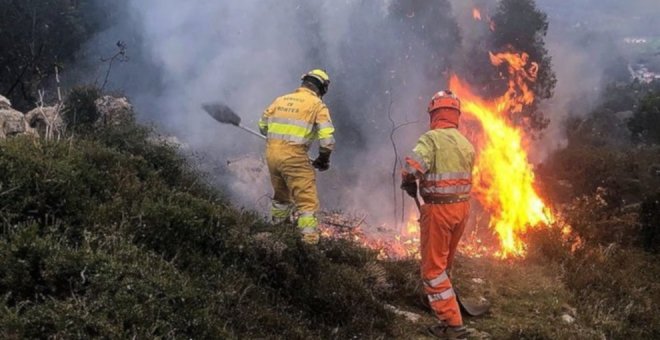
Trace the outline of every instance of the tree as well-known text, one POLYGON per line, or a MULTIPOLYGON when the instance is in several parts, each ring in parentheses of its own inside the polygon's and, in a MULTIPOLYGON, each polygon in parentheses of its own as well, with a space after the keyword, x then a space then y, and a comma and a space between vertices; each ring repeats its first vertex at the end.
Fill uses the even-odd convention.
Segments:
POLYGON ((401 29, 407 33, 412 33, 422 44, 430 47, 428 54, 411 55, 412 62, 424 68, 425 72, 434 83, 442 78, 453 52, 459 47, 461 39, 461 32, 453 15, 451 3, 446 0, 437 1, 423 0, 410 0, 406 1, 393 1, 390 5, 390 18, 402 24, 401 29))
MULTIPOLYGON (((544 41, 549 26, 546 14, 537 9, 535 0, 502 0, 498 5, 496 13, 493 17, 494 29, 492 36, 493 47, 497 50, 501 50, 509 48, 529 54, 530 60, 537 63, 539 67, 537 80, 532 87, 537 99, 536 104, 541 100, 552 98, 557 81, 556 76, 552 68, 552 62, 544 41)), ((533 105, 521 113, 521 117, 526 119, 526 127, 536 130, 544 129, 549 122, 538 109, 538 105, 533 105)))
POLYGON ((656 144, 660 143, 660 92, 655 92, 642 99, 638 107, 635 111, 632 118, 628 121, 628 127, 632 133, 633 141, 638 142, 656 144))
POLYGON ((0 45, 4 51, 0 54, 0 93, 10 99, 17 109, 28 109, 34 105, 38 88, 45 87, 45 81, 53 74, 56 65, 62 67, 73 61, 80 48, 92 35, 103 27, 103 17, 107 16, 109 6, 114 6, 102 1, 86 0, 71 1, 67 0, 0 0, 0 45))
POLYGON ((530 85, 536 96, 536 104, 529 107, 519 115, 510 117, 512 121, 519 123, 525 127, 538 131, 543 129, 547 126, 548 122, 543 113, 538 111, 538 102, 552 97, 557 80, 552 67, 552 60, 546 48, 544 39, 547 33, 549 25, 547 15, 538 9, 534 0, 501 0, 498 5, 492 18, 492 28, 486 39, 488 43, 481 43, 467 48, 469 64, 465 65, 471 83, 476 84, 475 88, 484 96, 492 98, 501 96, 506 90, 507 86, 506 79, 502 79, 501 74, 506 74, 506 65, 495 68, 491 65, 488 56, 488 52, 524 52, 528 54, 530 62, 535 62, 539 65, 536 83, 530 85))

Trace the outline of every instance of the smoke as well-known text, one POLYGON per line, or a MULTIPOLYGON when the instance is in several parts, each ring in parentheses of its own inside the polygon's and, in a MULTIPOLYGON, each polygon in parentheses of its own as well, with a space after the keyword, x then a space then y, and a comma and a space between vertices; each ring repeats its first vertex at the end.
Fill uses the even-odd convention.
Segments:
POLYGON ((571 1, 537 0, 538 7, 549 15, 550 27, 546 41, 548 49, 553 59, 553 65, 558 81, 554 97, 550 100, 544 103, 543 109, 551 120, 550 125, 537 145, 535 157, 538 161, 566 143, 564 122, 571 117, 584 117, 591 113, 602 101, 607 94, 603 93, 605 86, 613 82, 626 82, 631 80, 627 65, 634 62, 634 56, 629 45, 624 43, 625 37, 647 38, 660 35, 657 25, 652 24, 660 14, 660 3, 654 0, 617 1, 613 0, 579 0, 571 1))
MULTIPOLYGON (((114 65, 108 88, 123 90, 135 104, 141 120, 154 122, 163 130, 176 136, 191 150, 204 155, 206 168, 219 180, 232 189, 231 194, 235 201, 248 206, 263 205, 260 199, 272 192, 266 174, 262 174, 261 179, 231 173, 234 161, 248 155, 259 155, 264 151, 262 141, 237 129, 216 123, 200 109, 202 102, 223 101, 241 115, 245 125, 255 127, 263 110, 274 98, 294 90, 299 84, 301 74, 313 68, 326 68, 332 79, 330 91, 324 99, 330 109, 336 128, 337 148, 332 157, 332 170, 317 176, 323 208, 367 213, 371 224, 391 222, 394 216, 394 193, 401 206, 397 164, 390 137, 393 126, 402 125, 393 137, 401 160, 410 150, 416 139, 427 128, 426 104, 431 95, 445 86, 446 73, 452 56, 461 41, 448 1, 413 1, 405 3, 389 1, 333 1, 315 2, 300 0, 264 1, 232 1, 126 0, 125 13, 114 27, 98 36, 86 46, 84 53, 93 65, 102 56, 111 55, 115 41, 124 40, 128 46, 129 62, 114 65), (397 168, 396 188, 392 187, 392 170, 397 168)), ((95 77, 103 77, 107 64, 95 72, 95 77)))
MULTIPOLYGON (((205 165, 216 179, 232 189, 230 194, 239 204, 264 207, 262 198, 272 193, 264 172, 260 177, 236 175, 227 162, 263 153, 263 142, 237 129, 217 124, 200 109, 202 103, 221 100, 241 115, 245 125, 255 127, 263 109, 275 98, 296 88, 301 74, 313 68, 327 68, 332 80, 330 91, 324 100, 330 108, 337 131, 337 147, 332 159, 332 170, 317 176, 323 208, 367 213, 370 224, 391 223, 394 217, 394 195, 401 205, 400 191, 392 184, 392 170, 398 167, 390 138, 393 127, 402 125, 393 136, 400 158, 410 151, 416 139, 427 127, 426 103, 433 93, 445 87, 447 74, 469 60, 466 48, 489 30, 487 21, 476 23, 471 15, 472 5, 482 6, 484 21, 492 14, 493 1, 425 0, 394 1, 326 1, 284 0, 276 1, 122 0, 126 5, 116 24, 89 43, 82 53, 95 65, 99 57, 111 55, 116 40, 125 40, 131 61, 113 66, 109 88, 123 90, 135 104, 143 121, 150 121, 182 140, 190 150, 205 155, 205 165)), ((586 113, 593 107, 613 65, 619 65, 622 47, 615 42, 625 34, 653 34, 648 13, 659 13, 655 0, 628 1, 622 10, 621 1, 579 0, 572 1, 538 0, 538 6, 549 14, 550 30, 547 42, 558 78, 555 98, 542 107, 553 122, 539 146, 540 157, 561 145, 564 120, 567 116, 586 113)), ((98 79, 107 70, 105 65, 99 70, 84 69, 98 79)))

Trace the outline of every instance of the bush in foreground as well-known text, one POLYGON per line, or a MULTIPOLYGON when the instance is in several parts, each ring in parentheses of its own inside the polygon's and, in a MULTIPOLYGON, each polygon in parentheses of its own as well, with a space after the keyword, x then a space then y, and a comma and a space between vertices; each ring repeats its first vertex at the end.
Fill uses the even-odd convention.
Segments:
POLYGON ((156 337, 217 338, 291 337, 302 338, 366 336, 389 337, 400 335, 407 325, 384 308, 369 284, 374 278, 361 268, 375 259, 375 254, 351 244, 326 240, 317 248, 303 245, 294 227, 270 227, 252 213, 233 209, 221 193, 207 187, 195 171, 189 168, 173 147, 148 142, 150 131, 133 123, 97 131, 94 135, 61 142, 38 141, 27 137, 0 141, 0 208, 2 228, 0 234, 0 293, 4 305, 0 312, 0 327, 9 337, 24 338, 46 337, 79 338, 94 336, 151 338, 156 337))

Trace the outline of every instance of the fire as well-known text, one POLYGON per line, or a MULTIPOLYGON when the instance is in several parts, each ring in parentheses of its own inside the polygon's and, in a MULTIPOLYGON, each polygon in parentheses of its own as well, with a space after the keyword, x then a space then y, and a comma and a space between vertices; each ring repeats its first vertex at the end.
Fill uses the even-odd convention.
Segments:
POLYGON ((378 252, 378 258, 382 260, 401 259, 420 258, 419 246, 420 242, 420 230, 417 216, 411 215, 402 230, 396 230, 386 226, 382 226, 379 228, 373 228, 368 226, 362 227, 364 219, 353 218, 349 215, 344 215, 337 213, 321 213, 320 223, 319 227, 323 237, 335 239, 342 239, 349 240, 378 252))
MULTIPOLYGON (((520 113, 535 102, 535 96, 530 86, 537 80, 540 65, 530 60, 529 54, 510 51, 499 53, 490 53, 490 62, 497 67, 506 67, 507 90, 502 96, 489 100, 481 98, 472 91, 469 85, 454 74, 450 77, 450 87, 461 99, 463 112, 469 131, 479 149, 474 171, 473 195, 490 215, 489 225, 499 239, 499 249, 484 244, 475 231, 468 234, 461 243, 458 250, 467 256, 476 257, 491 255, 501 258, 520 257, 526 255, 526 245, 523 238, 528 229, 552 226, 557 218, 535 189, 535 175, 528 156, 529 139, 524 130, 511 121, 512 114, 520 113)), ((401 230, 389 230, 395 234, 364 232, 359 226, 364 219, 347 233, 330 227, 324 230, 324 236, 336 238, 348 238, 372 249, 378 249, 381 259, 419 258, 419 226, 416 215, 411 217, 401 230)), ((566 240, 573 239, 570 225, 562 230, 566 240)), ((581 239, 572 244, 575 249, 581 247, 581 239)))
POLYGON ((474 196, 491 215, 490 225, 499 238, 500 249, 495 255, 502 258, 525 255, 525 244, 521 236, 530 228, 551 224, 555 218, 534 187, 534 172, 528 158, 528 141, 522 129, 513 125, 509 119, 510 113, 518 113, 534 102, 535 97, 529 86, 536 80, 539 65, 530 61, 526 53, 505 52, 496 54, 490 53, 491 63, 496 66, 507 65, 508 73, 508 90, 504 95, 493 100, 484 100, 473 93, 469 86, 455 75, 451 75, 450 88, 462 99, 462 108, 469 120, 476 120, 482 129, 478 143, 479 152, 474 171, 474 196))
POLYGON ((419 237, 420 229, 420 227, 418 217, 411 215, 411 216, 406 224, 405 228, 402 233, 402 236, 410 238, 410 237, 417 238, 419 237))
POLYGON ((476 7, 474 7, 472 13, 474 19, 480 21, 482 20, 481 11, 476 7))

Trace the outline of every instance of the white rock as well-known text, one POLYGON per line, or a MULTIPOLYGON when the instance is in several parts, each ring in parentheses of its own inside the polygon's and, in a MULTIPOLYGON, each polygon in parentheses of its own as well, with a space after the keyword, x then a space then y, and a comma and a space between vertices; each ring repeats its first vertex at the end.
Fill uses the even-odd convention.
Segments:
POLYGON ((401 310, 394 306, 387 304, 386 303, 385 308, 393 312, 398 315, 404 316, 405 317, 410 321, 414 323, 418 322, 421 318, 422 317, 418 314, 401 310))
POLYGON ((0 109, 7 109, 11 108, 11 104, 10 100, 5 97, 1 95, 0 96, 0 109))
POLYGON ((42 136, 46 135, 47 128, 49 127, 50 137, 58 137, 62 135, 64 127, 64 124, 62 118, 62 114, 58 107, 59 106, 47 106, 45 107, 38 107, 32 110, 25 115, 26 120, 28 125, 42 136))
POLYGON ((111 126, 121 124, 121 123, 131 119, 133 114, 133 106, 126 97, 115 97, 106 95, 96 100, 95 103, 97 109, 101 116, 100 117, 96 125, 111 126))
POLYGON ((571 324, 575 322, 575 318, 568 314, 563 314, 561 318, 563 322, 567 324, 571 324))
POLYGON ((11 136, 23 134, 31 132, 24 115, 22 113, 11 108, 0 108, 0 138, 5 138, 11 136))

